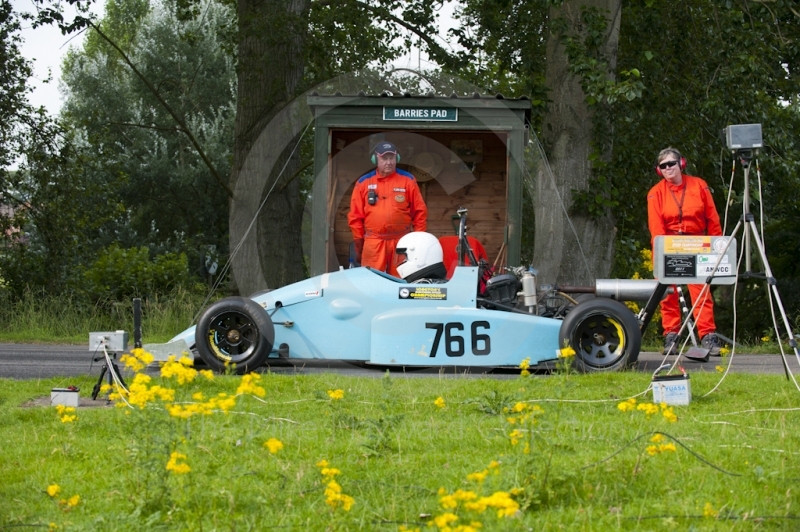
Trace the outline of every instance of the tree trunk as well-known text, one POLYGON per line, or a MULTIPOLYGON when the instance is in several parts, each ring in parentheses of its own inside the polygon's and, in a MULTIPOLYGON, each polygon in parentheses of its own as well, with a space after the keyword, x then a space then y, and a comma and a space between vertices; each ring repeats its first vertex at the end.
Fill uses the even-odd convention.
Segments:
POLYGON ((233 258, 233 280, 240 294, 247 295, 265 288, 275 288, 304 278, 300 230, 303 208, 299 182, 295 175, 300 163, 297 152, 287 161, 295 143, 281 136, 294 136, 295 127, 273 129, 273 121, 300 91, 304 68, 304 49, 307 35, 309 0, 238 0, 239 39, 238 54, 238 93, 233 160, 230 182, 234 195, 230 201, 231 253, 240 248, 233 258), (266 195, 269 194, 255 224, 248 230, 266 195), (286 146, 276 153, 274 147, 279 145, 286 146), (263 131, 269 124, 271 131, 263 131))
MULTIPOLYGON (((543 138, 555 180, 541 170, 536 177, 534 262, 540 273, 541 283, 548 284, 592 285, 595 279, 607 277, 611 271, 616 230, 613 214, 609 212, 600 218, 571 210, 573 202, 572 190, 587 190, 592 172, 589 158, 595 117, 585 98, 579 79, 570 74, 567 55, 559 35, 550 31, 547 43, 546 80, 550 101, 544 114, 543 138), (575 231, 571 227, 562 207, 562 202, 570 216, 575 231)), ((597 7, 609 13, 603 53, 609 60, 608 71, 609 80, 614 78, 620 22, 621 0, 581 0, 565 2, 559 6, 550 8, 549 17, 551 22, 560 17, 567 21, 567 32, 572 35, 582 35, 581 7, 597 7)), ((610 161, 611 143, 602 157, 610 161)))

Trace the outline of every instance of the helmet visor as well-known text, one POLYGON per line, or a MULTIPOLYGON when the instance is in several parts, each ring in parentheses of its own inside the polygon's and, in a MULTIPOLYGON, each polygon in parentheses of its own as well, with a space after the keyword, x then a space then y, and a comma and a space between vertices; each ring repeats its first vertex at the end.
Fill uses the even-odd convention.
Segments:
POLYGON ((407 248, 404 247, 400 248, 396 248, 395 259, 394 266, 396 267, 406 263, 408 261, 407 248))

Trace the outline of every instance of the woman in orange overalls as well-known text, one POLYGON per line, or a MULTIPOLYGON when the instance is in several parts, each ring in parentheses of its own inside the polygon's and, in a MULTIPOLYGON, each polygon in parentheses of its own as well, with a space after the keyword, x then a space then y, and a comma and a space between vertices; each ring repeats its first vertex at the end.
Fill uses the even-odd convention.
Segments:
MULTIPOLYGON (((682 174, 687 162, 675 148, 666 148, 659 153, 655 170, 663 179, 648 191, 648 223, 651 236, 651 247, 656 236, 665 235, 701 235, 718 236, 722 235, 720 220, 708 185, 702 178, 682 174)), ((702 347, 708 349, 710 355, 719 356, 720 344, 717 336, 713 312, 713 301, 707 288, 700 299, 704 285, 688 285, 692 301, 699 301, 694 310, 694 315, 702 347)), ((662 322, 665 340, 664 354, 677 354, 681 316, 677 294, 673 292, 661 301, 662 322)))

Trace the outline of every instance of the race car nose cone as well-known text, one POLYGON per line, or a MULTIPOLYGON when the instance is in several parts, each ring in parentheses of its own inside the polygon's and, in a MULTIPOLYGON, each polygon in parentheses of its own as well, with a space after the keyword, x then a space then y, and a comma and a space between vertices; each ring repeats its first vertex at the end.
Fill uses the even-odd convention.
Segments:
POLYGON ((232 344, 237 344, 240 340, 240 334, 238 330, 234 329, 228 332, 226 336, 227 341, 232 344))

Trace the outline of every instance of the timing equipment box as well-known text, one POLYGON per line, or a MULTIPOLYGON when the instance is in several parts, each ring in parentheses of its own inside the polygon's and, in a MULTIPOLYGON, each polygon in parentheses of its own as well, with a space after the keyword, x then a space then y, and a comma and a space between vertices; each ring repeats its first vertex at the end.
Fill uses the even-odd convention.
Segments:
POLYGON ((123 352, 127 350, 129 336, 126 331, 116 331, 114 332, 91 332, 89 335, 89 348, 90 352, 102 351, 103 345, 108 351, 115 352, 123 352))
POLYGON ((762 129, 761 124, 744 124, 740 125, 731 125, 723 129, 728 150, 750 149, 763 147, 762 134, 762 129))
POLYGON ((711 284, 731 285, 735 283, 737 276, 736 241, 733 237, 717 236, 706 236, 672 235, 655 237, 654 270, 654 277, 662 284, 703 284, 710 275, 714 272, 711 284), (729 240, 733 240, 729 246, 725 249, 729 240))

